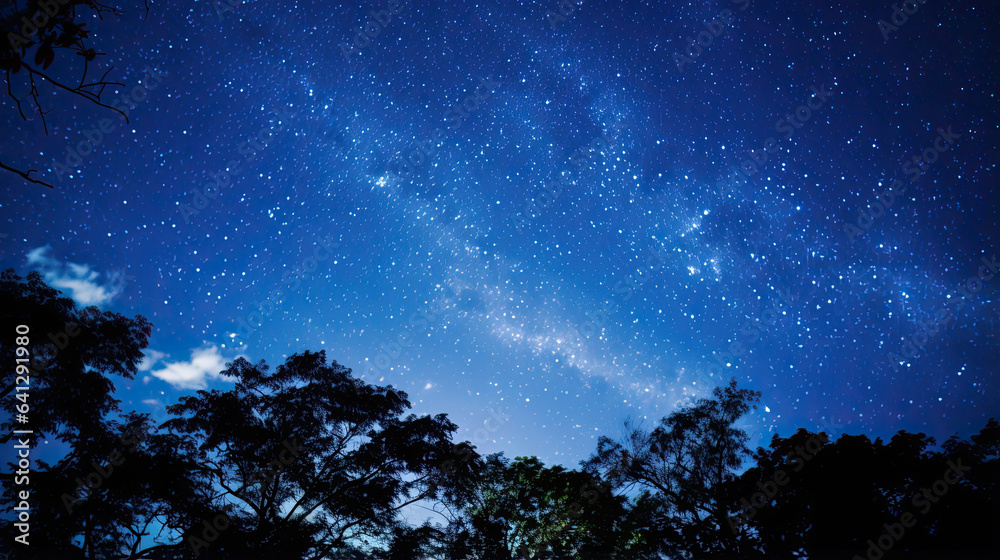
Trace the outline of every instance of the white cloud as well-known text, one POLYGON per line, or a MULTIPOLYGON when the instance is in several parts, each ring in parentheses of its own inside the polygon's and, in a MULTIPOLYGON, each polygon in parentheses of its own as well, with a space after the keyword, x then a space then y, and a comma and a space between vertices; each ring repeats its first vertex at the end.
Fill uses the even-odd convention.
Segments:
POLYGON ((166 362, 163 368, 151 372, 153 376, 165 381, 177 388, 194 389, 205 389, 208 378, 220 378, 219 372, 225 369, 225 360, 221 355, 218 347, 213 345, 208 347, 193 350, 189 361, 173 362, 166 362))
POLYGON ((143 358, 137 366, 138 371, 145 372, 151 370, 154 365, 168 355, 165 353, 150 349, 145 349, 143 358))
POLYGON ((91 269, 89 265, 73 263, 63 263, 47 255, 51 248, 48 245, 34 249, 28 253, 28 265, 38 270, 49 285, 65 292, 81 306, 100 305, 106 304, 119 294, 124 286, 120 278, 115 278, 110 274, 105 274, 106 279, 104 285, 98 280, 101 274, 91 269))

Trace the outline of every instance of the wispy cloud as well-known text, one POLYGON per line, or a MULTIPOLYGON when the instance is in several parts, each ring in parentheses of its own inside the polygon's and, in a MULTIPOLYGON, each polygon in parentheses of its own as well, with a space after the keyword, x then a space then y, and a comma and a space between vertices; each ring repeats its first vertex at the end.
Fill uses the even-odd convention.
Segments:
POLYGON ((151 349, 147 349, 143 351, 144 356, 140 363, 137 366, 138 371, 145 372, 150 371, 156 363, 166 357, 168 357, 166 353, 161 352, 151 349))
POLYGON ((170 362, 165 362, 163 368, 152 371, 152 375, 178 388, 187 389, 205 389, 209 378, 222 378, 219 374, 225 367, 226 360, 221 355, 218 346, 214 345, 192 350, 190 361, 170 362))
POLYGON ((48 284, 67 293, 75 301, 81 306, 100 305, 106 304, 116 297, 122 290, 124 286, 124 276, 120 275, 105 274, 103 283, 100 279, 103 274, 91 269, 90 265, 67 262, 61 262, 47 254, 52 248, 48 245, 34 249, 27 255, 28 265, 38 270, 42 275, 48 284))

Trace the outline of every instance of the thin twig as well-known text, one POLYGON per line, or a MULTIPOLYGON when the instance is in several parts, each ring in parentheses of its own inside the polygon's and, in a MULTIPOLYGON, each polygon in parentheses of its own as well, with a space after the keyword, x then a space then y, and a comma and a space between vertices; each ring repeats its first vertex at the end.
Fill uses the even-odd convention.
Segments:
POLYGON ((34 179, 30 177, 30 173, 37 172, 37 170, 31 169, 26 172, 13 168, 1 162, 0 163, 0 168, 13 172, 19 175, 24 179, 30 182, 38 184, 45 186, 49 188, 54 188, 53 184, 43 181, 34 179))

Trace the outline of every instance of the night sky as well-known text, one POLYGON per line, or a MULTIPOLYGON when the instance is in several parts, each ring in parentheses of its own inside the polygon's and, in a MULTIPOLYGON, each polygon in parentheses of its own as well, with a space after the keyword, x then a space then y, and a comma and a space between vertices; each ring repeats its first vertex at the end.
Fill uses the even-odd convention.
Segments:
MULTIPOLYGON (((114 382, 123 406, 166 420, 164 407, 197 389, 232 386, 216 374, 239 355, 277 365, 294 352, 322 350, 368 382, 404 389, 418 413, 448 413, 480 451, 537 456, 545 462, 574 466, 594 451, 598 435, 618 436, 626 417, 652 424, 731 378, 763 393, 760 407, 744 420, 755 445, 802 428, 888 437, 899 430, 968 437, 1000 412, 1000 294, 998 216, 998 11, 994 2, 913 2, 893 20, 893 4, 735 1, 667 2, 396 2, 184 2, 127 6, 123 18, 93 19, 91 42, 103 55, 93 65, 126 86, 104 94, 130 105, 129 122, 78 97, 42 89, 49 135, 35 112, 23 120, 5 96, 3 162, 37 169, 53 190, 0 173, 0 266, 38 272, 81 304, 148 318, 155 326, 139 377, 114 382)), ((54 69, 78 80, 77 65, 54 69)))

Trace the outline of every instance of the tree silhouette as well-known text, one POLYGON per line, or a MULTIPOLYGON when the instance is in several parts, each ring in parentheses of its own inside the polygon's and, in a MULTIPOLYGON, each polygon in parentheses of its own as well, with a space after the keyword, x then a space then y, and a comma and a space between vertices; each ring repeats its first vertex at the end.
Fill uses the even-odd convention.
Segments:
POLYGON ((1000 426, 993 419, 970 443, 952 436, 939 451, 930 450, 936 441, 924 434, 897 432, 888 444, 860 435, 843 435, 838 441, 825 444, 812 460, 793 465, 788 459, 818 436, 802 429, 788 439, 773 436, 769 450, 761 448, 754 454, 757 465, 744 472, 738 484, 744 497, 761 490, 759 484, 774 480, 777 470, 787 471, 789 481, 747 521, 745 531, 757 536, 769 558, 791 558, 791 552, 801 547, 808 551, 810 559, 861 558, 949 558, 961 551, 963 558, 977 558, 997 544, 994 525, 1000 517, 996 515, 1000 449, 1000 426), (948 482, 945 494, 932 501, 922 496, 922 488, 944 488, 942 481, 948 482), (892 543, 888 550, 868 549, 891 530, 895 534, 884 537, 882 543, 892 543), (914 516, 912 527, 898 526, 904 513, 914 516), (946 475, 954 464, 961 464, 962 476, 946 475))
MULTIPOLYGON (((0 330, 20 336, 0 336, 0 354, 10 361, 22 356, 20 375, 30 380, 30 412, 2 421, 5 442, 14 428, 32 430, 31 548, 15 551, 32 560, 141 559, 163 560, 324 559, 434 560, 597 559, 663 560, 667 558, 857 560, 996 558, 1000 542, 1000 426, 994 418, 968 441, 953 435, 939 447, 926 434, 899 432, 887 442, 862 435, 843 435, 835 442, 803 429, 749 453, 746 434, 735 425, 759 398, 759 392, 738 388, 734 380, 693 405, 673 412, 649 432, 628 423, 621 441, 600 437, 595 454, 577 470, 545 466, 536 457, 479 456, 468 442, 452 443, 456 426, 445 417, 404 415, 410 405, 403 391, 366 384, 321 352, 294 354, 272 372, 266 363, 236 359, 221 374, 236 383, 228 390, 199 391, 167 409, 172 418, 155 428, 145 414, 121 414, 112 379, 132 379, 152 329, 148 322, 89 307, 82 310, 32 272, 22 279, 9 269, 0 274, 0 330), (445 517, 445 523, 411 525, 402 512, 424 504, 445 517), (753 458, 749 468, 737 475, 746 456, 753 458), (39 449, 43 440, 56 444, 49 450, 39 449)), ((18 531, 9 522, 0 529, 0 558, 4 558, 18 531)), ((0 476, 5 495, 13 496, 15 464, 0 476)), ((7 384, 2 394, 18 403, 16 386, 7 384)), ((3 510, 9 518, 16 501, 4 500, 3 510)))
POLYGON ((459 468, 447 472, 440 467, 452 457, 451 435, 458 428, 442 414, 432 417, 400 416, 410 406, 406 394, 391 387, 374 387, 352 377, 350 370, 335 363, 327 366, 324 352, 295 354, 272 373, 263 361, 255 365, 240 357, 221 374, 237 381, 230 391, 201 391, 167 410, 180 417, 166 421, 162 428, 198 443, 190 462, 199 465, 197 475, 220 490, 197 510, 211 523, 222 514, 229 520, 216 538, 203 525, 191 528, 182 536, 192 552, 211 551, 213 558, 324 558, 382 538, 395 524, 399 510, 411 504, 444 496, 444 486, 461 487, 459 468))
POLYGON ((715 388, 711 399, 701 399, 693 406, 682 409, 661 420, 660 425, 648 432, 627 423, 625 436, 621 442, 601 436, 596 453, 585 465, 588 470, 605 475, 617 487, 642 489, 641 505, 649 514, 659 516, 652 521, 662 537, 661 552, 672 555, 693 555, 699 558, 725 558, 743 551, 743 541, 729 531, 727 513, 732 507, 728 488, 736 478, 736 471, 751 452, 746 446, 748 435, 734 424, 758 402, 761 392, 738 388, 734 378, 728 386, 715 388))
MULTIPOLYGON (((39 87, 44 84, 119 113, 128 121, 126 113, 100 100, 106 86, 124 84, 106 80, 113 66, 95 81, 88 81, 90 63, 103 54, 88 45, 86 41, 89 35, 85 20, 86 14, 91 11, 101 18, 107 13, 119 16, 123 13, 120 9, 104 5, 94 0, 29 0, 25 2, 16 1, 11 3, 13 7, 8 13, 0 13, 0 27, 4 36, 0 43, 0 70, 4 73, 7 95, 13 100, 22 119, 27 120, 23 104, 29 100, 40 117, 46 134, 49 130, 45 116, 48 111, 42 106, 39 87), (78 84, 68 82, 49 69, 58 54, 76 54, 82 62, 78 84), (19 75, 24 76, 20 81, 15 78, 19 75)), ((0 168, 17 174, 27 181, 53 188, 48 182, 30 177, 37 169, 23 171, 0 161, 0 168)), ((150 7, 144 1, 147 16, 150 7)))
MULTIPOLYGON (((15 345, 25 341, 28 355, 17 373, 29 390, 23 401, 15 398, 15 376, 6 376, 2 392, 5 414, 16 404, 27 404, 26 422, 18 416, 6 417, 0 425, 3 444, 24 438, 36 460, 32 468, 32 552, 35 558, 77 558, 85 550, 101 550, 102 540, 128 531, 124 528, 134 519, 124 500, 132 501, 131 491, 115 494, 116 488, 127 480, 125 476, 108 477, 95 492, 103 497, 73 503, 80 492, 76 479, 87 480, 94 470, 93 462, 106 467, 108 456, 132 445, 132 438, 145 433, 147 421, 143 416, 131 414, 117 421, 112 415, 119 412, 119 401, 112 396, 112 378, 133 379, 152 328, 142 315, 131 319, 112 312, 102 312, 93 306, 79 311, 74 302, 46 284, 37 272, 30 272, 25 280, 9 269, 0 274, 0 332, 0 356, 15 364, 15 345), (39 443, 46 440, 71 446, 71 451, 52 464, 39 459, 39 443), (31 436, 13 435, 13 430, 31 430, 31 436), (26 328, 25 340, 13 335, 26 328), (68 507, 62 496, 71 496, 68 507), (72 540, 83 539, 78 547, 72 540)), ((9 471, 0 474, 5 496, 14 496, 14 463, 8 463, 9 471)), ((0 536, 7 544, 14 541, 13 527, 4 523, 0 536)), ((12 512, 13 501, 3 500, 4 512, 12 512)))
MULTIPOLYGON (((78 310, 74 302, 46 284, 39 273, 33 271, 24 279, 16 275, 12 268, 0 273, 0 301, 4 302, 0 317, 0 326, 8 336, 0 337, 0 352, 13 358, 15 341, 12 337, 18 325, 28 326, 32 404, 29 422, 24 425, 14 424, 11 419, 1 424, 0 444, 8 442, 14 429, 32 428, 37 439, 53 437, 67 442, 111 433, 104 416, 119 410, 119 401, 112 397, 112 376, 133 379, 153 326, 142 315, 132 319, 110 312, 102 312, 95 307, 78 310), (78 406, 85 402, 86 408, 78 406)), ((15 379, 9 376, 4 379, 2 398, 13 392, 15 379)))
POLYGON ((615 525, 625 514, 625 499, 611 494, 609 485, 584 472, 565 469, 559 466, 546 467, 535 457, 519 457, 511 462, 500 453, 487 457, 477 487, 475 496, 452 523, 448 532, 454 539, 445 558, 454 559, 470 557, 508 560, 514 558, 564 559, 577 558, 608 558, 615 552, 618 530, 615 525))

